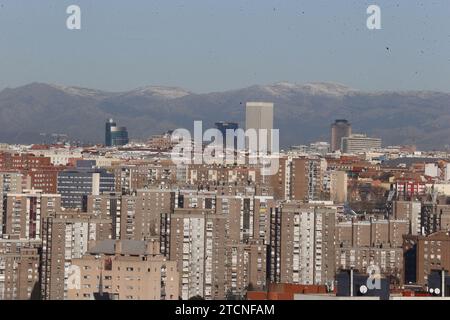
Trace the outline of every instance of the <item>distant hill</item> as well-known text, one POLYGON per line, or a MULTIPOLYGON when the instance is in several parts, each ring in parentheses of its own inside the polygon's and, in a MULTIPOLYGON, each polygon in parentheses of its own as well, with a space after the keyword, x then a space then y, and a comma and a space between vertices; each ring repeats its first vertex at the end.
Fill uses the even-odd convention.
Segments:
POLYGON ((212 127, 215 121, 235 121, 244 126, 246 101, 269 101, 275 103, 275 126, 280 129, 281 144, 285 146, 306 143, 319 140, 329 141, 329 125, 337 118, 345 118, 352 122, 354 132, 363 132, 383 139, 383 145, 404 144, 415 144, 424 149, 438 149, 450 144, 450 93, 422 91, 396 92, 363 92, 339 84, 325 83, 296 84, 283 82, 265 86, 258 85, 242 89, 204 94, 195 94, 180 88, 162 87, 146 87, 126 92, 114 93, 82 88, 36 83, 12 89, 6 89, 0 92, 0 142, 17 143, 32 143, 43 142, 40 133, 63 133, 74 139, 92 142, 103 142, 105 120, 112 117, 121 125, 128 126, 131 138, 143 138, 169 130, 182 127, 191 129, 194 120, 203 120, 205 128, 212 127))

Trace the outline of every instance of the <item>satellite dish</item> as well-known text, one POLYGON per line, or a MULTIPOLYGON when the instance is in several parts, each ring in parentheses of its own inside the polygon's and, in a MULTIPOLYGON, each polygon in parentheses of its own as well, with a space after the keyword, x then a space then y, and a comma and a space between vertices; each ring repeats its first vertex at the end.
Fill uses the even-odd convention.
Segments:
POLYGON ((363 294, 365 294, 369 291, 368 290, 367 286, 363 285, 360 286, 360 292, 363 294))

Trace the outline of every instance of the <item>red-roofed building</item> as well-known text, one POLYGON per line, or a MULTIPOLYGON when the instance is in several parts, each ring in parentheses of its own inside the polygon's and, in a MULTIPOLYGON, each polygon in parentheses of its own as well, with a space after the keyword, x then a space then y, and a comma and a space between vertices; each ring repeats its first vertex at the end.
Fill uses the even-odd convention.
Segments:
POLYGON ((247 292, 247 300, 293 300, 295 294, 323 294, 327 293, 327 287, 323 285, 306 285, 294 284, 282 283, 278 284, 274 283, 270 283, 267 291, 251 291, 247 292))

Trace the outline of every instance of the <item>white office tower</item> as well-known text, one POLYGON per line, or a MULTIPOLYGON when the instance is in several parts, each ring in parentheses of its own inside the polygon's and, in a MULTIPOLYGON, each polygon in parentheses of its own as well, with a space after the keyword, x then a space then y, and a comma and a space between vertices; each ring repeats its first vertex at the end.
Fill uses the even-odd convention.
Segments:
MULTIPOLYGON (((246 130, 253 129, 257 130, 258 137, 257 141, 253 142, 258 144, 258 149, 260 149, 261 144, 259 140, 260 133, 259 129, 266 129, 267 131, 266 140, 267 138, 267 150, 272 152, 272 140, 271 131, 273 127, 274 104, 265 102, 246 102, 246 130)), ((253 143, 249 143, 249 139, 247 136, 246 146, 252 150, 253 143)))

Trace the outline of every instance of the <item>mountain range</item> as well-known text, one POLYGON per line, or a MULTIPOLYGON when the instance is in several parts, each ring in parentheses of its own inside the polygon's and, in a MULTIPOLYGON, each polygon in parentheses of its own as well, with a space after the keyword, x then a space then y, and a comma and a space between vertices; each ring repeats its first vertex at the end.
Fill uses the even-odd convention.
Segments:
POLYGON ((335 83, 315 83, 299 84, 282 82, 269 85, 258 85, 229 91, 198 94, 180 88, 157 86, 144 87, 125 92, 108 92, 91 89, 39 83, 33 83, 17 88, 7 88, 0 92, 0 142, 13 143, 43 143, 42 133, 53 133, 66 134, 73 140, 96 143, 102 143, 104 138, 104 122, 111 117, 121 126, 127 126, 131 138, 144 138, 178 128, 192 129, 194 120, 202 120, 204 129, 211 128, 218 121, 236 121, 243 127, 245 123, 245 101, 264 101, 273 102, 275 106, 275 127, 280 129, 280 144, 284 146, 304 144, 315 141, 329 141, 330 124, 336 119, 345 118, 351 122, 354 132, 382 138, 384 145, 414 144, 424 150, 441 149, 450 144, 450 93, 426 91, 390 91, 366 92, 335 83))

